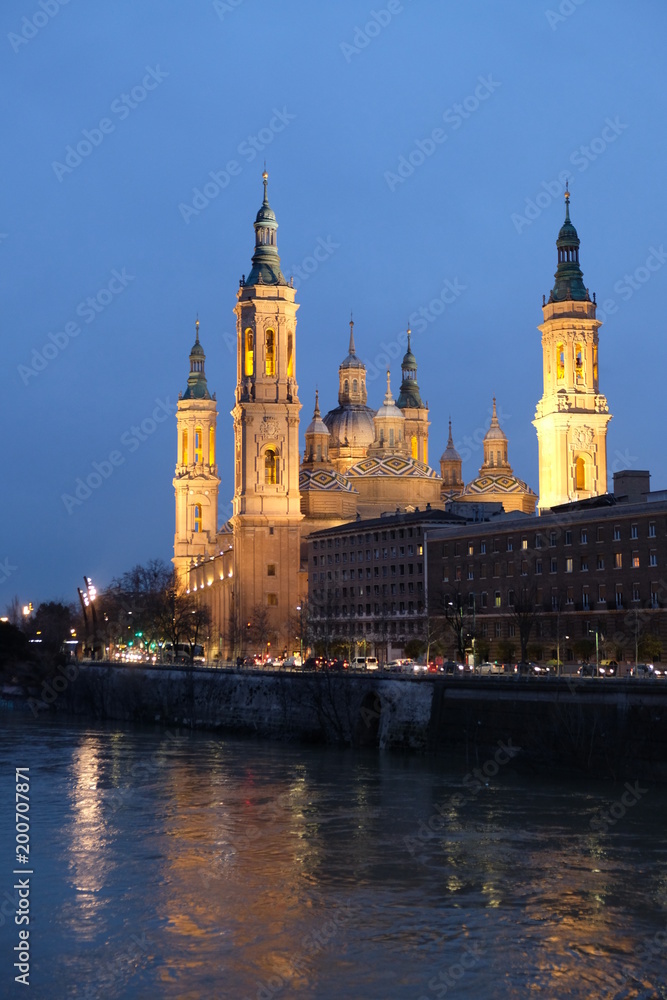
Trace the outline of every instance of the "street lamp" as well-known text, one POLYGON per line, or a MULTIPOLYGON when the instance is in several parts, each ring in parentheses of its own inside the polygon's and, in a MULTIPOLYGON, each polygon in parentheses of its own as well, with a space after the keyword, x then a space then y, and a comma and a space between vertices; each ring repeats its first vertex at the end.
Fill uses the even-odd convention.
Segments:
POLYGON ((588 630, 589 634, 595 634, 596 663, 596 675, 599 674, 599 627, 597 623, 594 629, 589 628, 588 630))
POLYGON ((301 665, 303 665, 303 609, 301 604, 296 606, 297 613, 299 611, 299 623, 300 631, 299 635, 300 641, 300 655, 301 665))

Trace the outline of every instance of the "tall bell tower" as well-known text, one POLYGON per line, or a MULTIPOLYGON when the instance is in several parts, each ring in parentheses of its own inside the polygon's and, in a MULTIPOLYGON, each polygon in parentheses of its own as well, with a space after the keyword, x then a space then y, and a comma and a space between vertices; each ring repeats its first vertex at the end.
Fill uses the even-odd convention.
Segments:
POLYGON ((533 423, 537 431, 539 455, 539 507, 542 511, 556 505, 607 493, 607 466, 606 443, 607 426, 611 416, 606 398, 599 391, 598 366, 598 336, 601 323, 596 317, 596 303, 584 285, 579 260, 580 241, 569 214, 570 193, 565 189, 565 220, 557 239, 558 262, 554 286, 547 302, 543 302, 544 323, 539 327, 542 334, 543 364, 543 395, 537 406, 533 423))
POLYGON ((241 279, 235 310, 237 321, 237 381, 233 411, 235 452, 235 481, 232 522, 234 533, 236 607, 239 627, 245 629, 261 616, 283 645, 288 618, 294 618, 299 603, 300 533, 301 517, 299 483, 299 403, 296 376, 296 316, 295 289, 282 275, 276 241, 277 219, 267 200, 268 174, 263 172, 264 198, 254 223, 255 245, 250 274, 241 279))
POLYGON ((177 462, 173 481, 176 504, 176 521, 173 563, 180 579, 185 582, 188 569, 192 560, 211 554, 215 551, 217 528, 219 479, 216 461, 216 429, 217 415, 215 395, 209 393, 205 372, 205 354, 199 340, 199 322, 197 318, 195 343, 190 353, 190 370, 186 391, 179 395, 176 414, 178 443, 177 462))

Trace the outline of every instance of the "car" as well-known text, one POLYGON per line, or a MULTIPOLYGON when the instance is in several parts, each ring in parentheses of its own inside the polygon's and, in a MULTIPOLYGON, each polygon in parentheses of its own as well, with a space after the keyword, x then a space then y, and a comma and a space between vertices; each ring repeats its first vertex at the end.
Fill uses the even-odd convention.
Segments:
POLYGON ((476 668, 476 672, 482 675, 499 674, 503 672, 503 666, 494 662, 487 661, 482 663, 476 668))
POLYGON ((655 678, 660 678, 664 677, 664 669, 655 667, 653 664, 637 664, 630 670, 630 676, 632 677, 648 679, 655 678))
POLYGON ((333 657, 325 660, 323 664, 324 669, 336 671, 343 671, 349 669, 349 660, 342 658, 337 658, 333 657))
POLYGON ((443 673, 450 676, 459 676, 463 674, 465 670, 465 665, 449 660, 444 662, 439 668, 439 672, 443 673))
POLYGON ((577 669, 577 674, 582 677, 599 677, 604 676, 599 667, 595 664, 588 663, 584 663, 577 669))
POLYGON ((310 656, 304 661, 302 669, 307 671, 314 670, 321 670, 324 662, 323 657, 319 656, 310 656))
POLYGON ((618 663, 615 661, 609 661, 600 665, 600 672, 602 676, 618 676, 618 663))
POLYGON ((550 669, 548 666, 539 664, 532 662, 525 662, 521 661, 514 665, 514 673, 518 675, 527 676, 546 676, 550 673, 550 669))
POLYGON ((377 657, 369 656, 365 657, 359 656, 353 658, 351 662, 351 668, 357 670, 379 671, 379 663, 377 657))
POLYGON ((411 669, 411 672, 416 675, 423 675, 428 673, 429 668, 427 663, 414 662, 411 667, 406 668, 409 673, 411 669))

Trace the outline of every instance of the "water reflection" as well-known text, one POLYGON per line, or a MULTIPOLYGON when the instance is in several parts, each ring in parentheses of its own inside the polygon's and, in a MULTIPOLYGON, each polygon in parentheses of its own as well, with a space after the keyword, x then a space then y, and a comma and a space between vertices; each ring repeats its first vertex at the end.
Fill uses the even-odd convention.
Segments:
MULTIPOLYGON (((38 722, 16 726, 9 721, 0 732, 0 758, 6 767, 31 766, 34 836, 39 838, 35 910, 40 914, 33 970, 33 997, 186 998, 365 998, 458 996, 479 998, 664 997, 664 969, 667 965, 667 855, 663 834, 667 812, 665 789, 654 788, 606 834, 593 832, 589 821, 617 795, 613 786, 576 777, 562 779, 525 775, 510 765, 472 795, 462 796, 465 762, 256 743, 195 734, 38 722)), ((0 832, 10 838, 11 824, 3 814, 0 832)), ((0 932, 8 945, 8 924, 0 932)))

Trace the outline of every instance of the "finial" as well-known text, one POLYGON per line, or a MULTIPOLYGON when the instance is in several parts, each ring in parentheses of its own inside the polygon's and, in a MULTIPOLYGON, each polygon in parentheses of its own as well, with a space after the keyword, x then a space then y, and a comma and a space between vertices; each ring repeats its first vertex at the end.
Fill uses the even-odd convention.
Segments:
POLYGON ((263 180, 264 192, 264 205, 268 205, 268 196, 267 192, 268 180, 268 173, 266 169, 266 160, 264 166, 264 170, 262 176, 263 180))
POLYGON ((569 208, 570 197, 569 186, 569 178, 566 182, 565 191, 565 196, 566 214, 565 221, 570 223, 569 208))
POLYGON ((196 318, 196 342, 198 345, 199 341, 199 324, 198 313, 197 311, 196 318))
POLYGON ((349 323, 350 331, 349 354, 353 355, 356 353, 354 340, 354 336, 353 331, 354 323, 351 311, 351 318, 349 323))
POLYGON ((387 378, 387 395, 389 396, 391 395, 390 382, 390 370, 387 370, 386 374, 387 378))
POLYGON ((317 387, 316 390, 316 397, 315 404, 314 417, 319 417, 320 415, 319 402, 319 392, 317 387))
POLYGON ((408 322, 407 332, 408 348, 408 352, 410 352, 411 348, 411 329, 409 324, 408 322))
POLYGON ((492 420, 497 420, 496 407, 496 398, 494 395, 493 399, 492 420))

